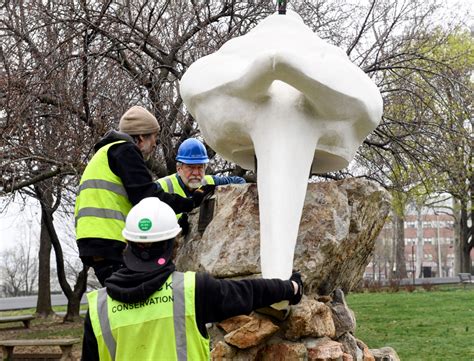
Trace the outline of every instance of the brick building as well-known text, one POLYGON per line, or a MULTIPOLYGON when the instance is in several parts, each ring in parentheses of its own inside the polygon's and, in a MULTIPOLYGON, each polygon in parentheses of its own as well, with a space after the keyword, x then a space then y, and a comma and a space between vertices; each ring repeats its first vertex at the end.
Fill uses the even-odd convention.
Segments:
MULTIPOLYGON (((422 216, 422 232, 423 254, 422 271, 423 277, 450 277, 454 276, 454 218, 448 215, 441 215, 427 214, 422 216), (439 265, 438 258, 441 261, 439 265)), ((417 215, 407 215, 405 221, 405 257, 408 276, 411 277, 416 264, 417 224, 417 215)), ((420 274, 420 270, 416 270, 415 277, 420 274)))
MULTIPOLYGON (((455 236, 454 231, 454 220, 452 216, 445 214, 431 214, 427 212, 421 216, 422 236, 422 269, 417 269, 418 218, 416 214, 412 214, 406 215, 404 224, 405 252, 406 267, 409 278, 413 277, 413 272, 415 269, 415 277, 419 277, 421 273, 423 278, 434 277, 451 277, 456 276, 454 268, 454 240, 455 236)), ((374 255, 367 267, 364 275, 365 279, 380 280, 389 279, 390 270, 394 268, 395 251, 394 247, 392 223, 388 221, 382 230, 377 240, 374 255)), ((474 249, 471 253, 471 259, 474 259, 474 249)))

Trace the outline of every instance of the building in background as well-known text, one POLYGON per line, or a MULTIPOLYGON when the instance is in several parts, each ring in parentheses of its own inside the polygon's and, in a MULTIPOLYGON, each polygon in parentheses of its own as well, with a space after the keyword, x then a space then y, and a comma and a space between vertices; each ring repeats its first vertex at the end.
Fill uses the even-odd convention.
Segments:
POLYGON ((424 214, 421 216, 422 238, 422 255, 421 270, 417 268, 417 245, 418 239, 417 235, 418 219, 417 215, 410 215, 406 216, 404 233, 405 237, 405 254, 406 266, 408 277, 413 277, 413 272, 415 272, 415 277, 419 277, 420 275, 424 278, 435 277, 454 277, 454 240, 455 236, 454 229, 454 219, 451 215, 441 214, 437 215, 433 214, 424 214))
MULTIPOLYGON (((437 214, 432 210, 424 208, 419 215, 415 209, 409 208, 405 216, 404 229, 404 237, 405 245, 404 249, 407 274, 408 278, 452 277, 456 277, 455 268, 455 240, 454 217, 448 214, 442 213, 437 214), (421 234, 421 244, 418 239, 421 234), (421 231, 417 233, 420 225, 421 231), (421 262, 418 261, 421 256, 421 262)), ((382 280, 389 279, 394 266, 395 254, 395 246, 393 225, 389 219, 380 233, 376 243, 373 256, 364 273, 364 279, 371 280, 382 280)), ((471 259, 474 259, 474 248, 471 252, 471 259)))

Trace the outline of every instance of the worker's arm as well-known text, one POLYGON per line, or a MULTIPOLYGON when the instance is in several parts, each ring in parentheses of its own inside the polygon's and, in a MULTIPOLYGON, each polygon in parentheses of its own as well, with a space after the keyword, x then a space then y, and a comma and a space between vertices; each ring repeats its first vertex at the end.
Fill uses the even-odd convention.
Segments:
POLYGON ((237 176, 216 176, 212 175, 213 179, 216 186, 222 185, 233 184, 242 184, 246 183, 245 179, 241 177, 237 176))
POLYGON ((196 291, 195 295, 196 303, 196 318, 201 334, 205 329, 205 323, 218 322, 237 315, 248 314, 252 311, 259 308, 264 307, 283 300, 291 300, 295 294, 295 289, 291 281, 285 281, 278 279, 249 279, 238 281, 216 279, 204 273, 198 273, 196 276, 196 291))
POLYGON ((89 314, 89 312, 87 312, 84 323, 84 334, 82 346, 82 351, 81 360, 86 361, 99 361, 98 346, 93 330, 89 314))
POLYGON ((147 168, 139 148, 132 143, 127 142, 115 145, 111 147, 108 153, 109 164, 112 171, 121 179, 131 203, 135 205, 144 198, 149 197, 157 197, 165 203, 171 206, 175 213, 190 212, 194 207, 194 203, 192 199, 182 197, 176 194, 170 194, 165 192, 152 181, 152 178, 147 168))
POLYGON ((184 198, 179 195, 175 194, 171 194, 163 191, 161 187, 156 189, 154 196, 158 197, 162 201, 170 206, 176 214, 187 212, 190 212, 195 206, 193 198, 184 198))

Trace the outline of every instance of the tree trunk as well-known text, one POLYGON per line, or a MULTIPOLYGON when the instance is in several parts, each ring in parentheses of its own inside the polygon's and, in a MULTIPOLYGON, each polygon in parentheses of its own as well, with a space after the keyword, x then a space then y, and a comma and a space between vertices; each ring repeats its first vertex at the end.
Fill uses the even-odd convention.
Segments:
POLYGON ((36 315, 45 318, 53 314, 51 299, 50 277, 51 267, 50 269, 51 246, 51 242, 47 228, 45 223, 45 219, 44 215, 48 208, 50 209, 53 201, 51 191, 47 189, 43 190, 40 190, 41 185, 35 187, 37 196, 40 202, 40 206, 42 211, 41 220, 40 243, 38 259, 39 264, 38 277, 38 293, 36 309, 36 315))
POLYGON ((422 205, 417 205, 417 235, 416 258, 416 273, 418 278, 422 278, 423 276, 423 256, 424 258, 423 249, 423 233, 422 210, 422 205))
POLYGON ((404 219, 403 215, 399 215, 394 211, 394 222, 393 220, 394 228, 394 233, 396 249, 396 268, 395 275, 397 279, 407 278, 406 262, 405 255, 405 248, 404 225, 404 219))
MULTIPOLYGON (((79 318, 80 301, 86 289, 87 283, 87 275, 88 267, 83 266, 82 270, 78 276, 73 291, 66 278, 64 263, 64 259, 60 242, 55 229, 53 221, 53 214, 59 205, 61 198, 59 192, 53 205, 52 187, 43 188, 39 185, 35 185, 35 190, 41 205, 41 216, 42 224, 48 236, 44 239, 48 239, 54 250, 55 254, 58 280, 62 290, 68 300, 68 306, 64 321, 74 321, 79 318)), ((45 271, 51 272, 49 266, 45 271)))
POLYGON ((460 228, 460 214, 459 207, 460 209, 459 201, 453 197, 452 200, 452 205, 454 221, 454 272, 455 276, 462 271, 461 264, 461 259, 462 253, 461 249, 460 228))
POLYGON ((467 210, 468 206, 463 198, 460 201, 461 210, 460 208, 459 229, 460 253, 460 268, 461 272, 471 273, 472 269, 472 263, 470 255, 471 247, 469 234, 468 219, 469 215, 467 210))
POLYGON ((65 322, 74 322, 80 318, 80 302, 82 297, 86 290, 87 284, 87 279, 89 267, 84 265, 83 268, 79 274, 73 291, 68 299, 67 311, 65 316, 63 320, 65 322))
POLYGON ((45 215, 45 220, 56 257, 56 263, 58 280, 62 290, 68 300, 68 305, 66 314, 64 318, 64 322, 73 322, 79 318, 80 304, 80 300, 86 289, 87 281, 87 275, 88 267, 83 267, 83 270, 80 272, 73 290, 71 288, 66 278, 64 263, 64 259, 60 242, 54 227, 52 213, 46 212, 42 212, 42 215, 45 215))
POLYGON ((36 309, 36 314, 42 317, 48 317, 53 313, 51 300, 50 277, 50 269, 51 243, 49 237, 42 220, 41 223, 41 233, 40 238, 39 259, 38 284, 38 295, 36 309))

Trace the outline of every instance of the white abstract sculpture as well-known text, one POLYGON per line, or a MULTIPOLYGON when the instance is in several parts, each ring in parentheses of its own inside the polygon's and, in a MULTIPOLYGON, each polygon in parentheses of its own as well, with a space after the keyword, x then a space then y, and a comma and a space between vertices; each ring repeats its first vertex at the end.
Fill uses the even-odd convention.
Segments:
POLYGON ((198 122, 205 140, 217 153, 247 169, 255 169, 255 155, 257 160, 260 216, 261 267, 263 277, 287 279, 291 276, 294 251, 310 170, 318 173, 338 170, 347 166, 363 140, 379 123, 382 113, 382 98, 376 86, 367 75, 351 62, 342 50, 323 41, 307 27, 296 13, 289 11, 287 15, 274 14, 268 17, 246 35, 230 40, 215 53, 197 60, 183 76, 180 87, 181 95, 188 109, 198 122))

